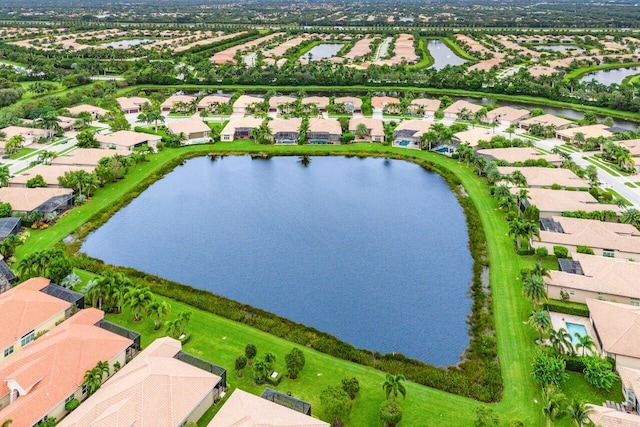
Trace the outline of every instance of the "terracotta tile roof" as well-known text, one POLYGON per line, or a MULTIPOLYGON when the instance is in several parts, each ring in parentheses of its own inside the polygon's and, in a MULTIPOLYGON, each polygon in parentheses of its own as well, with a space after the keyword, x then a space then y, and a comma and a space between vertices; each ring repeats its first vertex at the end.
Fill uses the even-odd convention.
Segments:
POLYGON ((105 157, 112 157, 116 155, 120 155, 127 156, 131 154, 131 152, 123 150, 118 150, 94 148, 78 148, 52 160, 52 164, 57 165, 69 165, 96 166, 98 165, 100 160, 105 157))
POLYGON ((10 393, 8 384, 12 383, 11 379, 22 381, 27 385, 35 381, 35 385, 27 394, 19 396, 14 402, 0 410, 0 419, 11 419, 16 426, 31 426, 41 419, 80 387, 86 371, 94 367, 98 361, 110 361, 123 352, 131 345, 132 341, 93 325, 104 317, 104 312, 91 308, 79 312, 37 340, 28 347, 0 366, 0 396, 5 396, 10 393), (26 365, 32 367, 27 370, 26 365), (39 371, 37 375, 32 371, 39 371))
POLYGON ((530 113, 527 109, 518 109, 506 106, 494 109, 488 112, 486 117, 488 121, 499 120, 505 121, 514 122, 524 119, 528 117, 530 113))
POLYGON ((57 425, 64 427, 109 427, 128 426, 151 427, 176 427, 181 425, 194 410, 213 390, 220 381, 220 377, 181 361, 173 357, 181 350, 180 341, 166 337, 156 340, 128 364, 115 374, 94 394, 57 425))
POLYGON ((550 271, 550 277, 544 280, 550 285, 603 293, 631 298, 640 298, 640 290, 637 279, 640 275, 640 263, 618 258, 613 258, 582 254, 572 252, 571 259, 579 262, 584 274, 575 274, 554 270, 550 271))
POLYGON ((292 103, 297 101, 297 98, 289 96, 272 96, 269 100, 269 107, 272 108, 276 108, 281 105, 292 103))
POLYGON ((120 106, 121 110, 128 110, 140 108, 145 104, 151 105, 151 102, 146 98, 134 96, 135 97, 122 97, 116 98, 116 100, 120 106))
POLYGON ((168 98, 161 104, 161 108, 172 108, 174 104, 178 103, 179 102, 189 103, 193 102, 196 98, 195 96, 189 95, 173 95, 168 98))
POLYGON ((583 179, 578 177, 575 173, 568 169, 562 168, 528 167, 498 167, 498 171, 503 175, 510 175, 519 170, 525 178, 528 186, 539 187, 551 187, 554 183, 563 187, 588 188, 589 186, 588 182, 583 179))
MULTIPOLYGON (((554 232, 541 230, 539 241, 556 245, 584 245, 595 248, 614 250, 629 253, 640 254, 640 234, 634 226, 627 224, 604 222, 593 220, 553 216, 553 220, 559 223, 564 231, 564 233, 554 232)), ((537 236, 532 238, 536 240, 537 236)))
POLYGON ((298 132, 302 121, 300 118, 292 118, 288 119, 276 119, 268 121, 268 125, 271 130, 273 135, 280 132, 298 132))
POLYGON ((231 98, 229 97, 217 95, 209 95, 204 97, 199 101, 198 106, 198 107, 203 108, 207 108, 214 104, 227 104, 229 103, 231 98))
POLYGON ((347 96, 349 97, 339 97, 334 99, 334 104, 351 104, 356 109, 361 109, 363 101, 360 98, 347 96))
POLYGON ((349 124, 349 131, 354 132, 359 124, 364 124, 370 131, 370 136, 385 136, 382 120, 378 119, 368 118, 362 117, 360 118, 354 118, 350 119, 349 124))
POLYGON ((495 135, 491 130, 481 127, 478 127, 470 129, 454 134, 454 137, 459 141, 464 144, 464 143, 469 144, 473 148, 477 147, 480 141, 490 141, 495 135))
POLYGON ((375 108, 379 109, 383 109, 387 104, 399 104, 400 100, 397 98, 383 96, 385 97, 375 97, 375 96, 371 98, 371 105, 375 108))
POLYGON ((555 154, 545 154, 538 151, 531 147, 512 147, 510 148, 501 148, 485 149, 477 150, 478 154, 500 160, 504 160, 511 164, 518 162, 524 162, 531 159, 535 160, 544 159, 551 163, 562 163, 562 157, 555 154))
POLYGON ((589 405, 592 410, 587 417, 596 425, 602 427, 640 427, 640 416, 618 411, 612 408, 608 408, 603 406, 589 405))
POLYGON ((0 349, 4 349, 18 340, 24 335, 38 326, 62 313, 72 304, 39 291, 50 283, 49 279, 38 277, 30 279, 0 295, 0 340, 0 349))
POLYGON ((540 124, 544 126, 553 125, 559 128, 573 124, 574 122, 554 115, 548 114, 537 116, 529 118, 520 122, 520 124, 528 126, 532 124, 540 124))
POLYGON ((253 96, 245 95, 241 95, 241 96, 237 98, 233 105, 234 108, 245 108, 253 104, 262 102, 265 100, 262 98, 253 96))
POLYGON ((558 130, 557 133, 558 135, 569 138, 574 138, 576 134, 580 132, 583 133, 585 138, 609 137, 614 135, 613 132, 609 131, 609 127, 605 125, 600 124, 596 125, 592 125, 579 127, 570 128, 562 130, 558 130))
POLYGON ((309 118, 309 126, 310 132, 328 132, 329 134, 342 135, 342 129, 340 123, 335 119, 331 119, 309 118))
POLYGON ((251 394, 237 388, 208 425, 208 427, 320 427, 328 427, 329 424, 262 398, 251 394))
POLYGON ((302 99, 302 103, 305 104, 313 104, 317 106, 318 108, 322 109, 326 108, 329 104, 330 100, 328 97, 318 96, 313 96, 309 97, 306 97, 302 99))
POLYGON ((598 335, 602 343, 603 350, 608 353, 627 356, 640 359, 640 307, 586 298, 586 302, 589 309, 590 316, 597 330, 598 335))
POLYGON ((85 104, 73 107, 72 107, 68 109, 71 115, 77 115, 83 112, 95 113, 95 114, 99 116, 103 116, 108 112, 105 109, 90 105, 85 104))
MULTIPOLYGON (((576 191, 558 190, 538 188, 529 188, 527 198, 530 204, 537 206, 543 212, 558 212, 558 214, 565 212, 586 211, 584 212, 605 211, 612 211, 620 215, 620 209, 617 205, 609 204, 600 204, 588 191, 576 191)), ((512 193, 516 194, 520 189, 516 188, 512 188, 512 193)))
POLYGON ((404 120, 396 127, 395 132, 403 130, 414 131, 414 137, 419 137, 423 134, 429 131, 431 126, 431 122, 426 121, 422 120, 404 120))
POLYGON ((211 128, 205 123, 201 120, 197 118, 188 119, 172 122, 166 125, 169 131, 174 134, 178 134, 183 133, 187 136, 193 133, 210 132, 211 128))
POLYGON ((73 189, 59 188, 18 188, 2 187, 0 190, 0 201, 11 204, 12 209, 17 212, 30 212, 54 197, 65 195, 69 195, 73 193, 73 189))
POLYGON ((437 99, 428 99, 424 98, 422 99, 414 99, 411 103, 411 105, 416 105, 421 106, 427 111, 438 111, 440 107, 441 103, 441 101, 437 99))
POLYGON ((48 187, 60 187, 58 177, 64 176, 65 172, 72 172, 82 170, 89 173, 93 172, 94 167, 90 166, 78 166, 58 164, 47 165, 39 164, 14 177, 9 180, 9 186, 25 186, 28 181, 38 175, 41 175, 48 187))
POLYGON ((482 109, 483 107, 480 105, 476 104, 463 100, 458 100, 444 110, 445 113, 453 114, 453 113, 457 114, 461 111, 466 108, 468 110, 473 114, 482 109))
POLYGON ((106 135, 96 134, 95 138, 99 143, 113 144, 120 146, 125 146, 130 147, 149 142, 161 142, 161 136, 124 130, 122 130, 111 134, 106 135))

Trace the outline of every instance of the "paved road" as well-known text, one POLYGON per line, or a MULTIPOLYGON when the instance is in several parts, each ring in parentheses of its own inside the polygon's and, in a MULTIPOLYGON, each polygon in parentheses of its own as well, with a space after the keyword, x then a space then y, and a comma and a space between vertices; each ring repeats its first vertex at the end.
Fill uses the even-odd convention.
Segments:
MULTIPOLYGON (((640 209, 640 189, 631 188, 625 185, 625 182, 636 182, 640 181, 637 176, 631 177, 622 176, 620 177, 614 176, 601 168, 597 168, 599 180, 603 183, 603 188, 611 188, 626 199, 633 204, 635 208, 640 209)), ((570 154, 572 159, 575 163, 584 168, 592 164, 584 158, 594 154, 591 153, 575 152, 570 154)), ((562 141, 555 139, 536 141, 536 146, 546 150, 551 150, 557 145, 563 145, 562 141)))

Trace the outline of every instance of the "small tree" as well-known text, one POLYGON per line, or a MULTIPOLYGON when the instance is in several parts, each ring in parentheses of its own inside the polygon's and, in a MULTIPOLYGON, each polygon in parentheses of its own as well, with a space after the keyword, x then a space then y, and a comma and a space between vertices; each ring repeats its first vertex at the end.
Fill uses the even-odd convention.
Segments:
POLYGON ((245 368, 247 364, 247 360, 246 356, 242 355, 239 355, 235 360, 235 368, 238 372, 239 371, 245 368))
POLYGON ((385 426, 386 427, 394 427, 401 421, 402 417, 402 413, 401 409, 397 403, 393 401, 389 400, 385 400, 382 405, 379 412, 379 417, 385 426))
POLYGON ((342 379, 342 389, 347 393, 353 401, 356 397, 356 396, 360 389, 359 380, 355 377, 346 377, 342 379))
POLYGON ((387 374, 384 382, 382 387, 388 400, 391 395, 394 401, 395 401, 399 394, 406 398, 406 389, 402 383, 406 379, 403 374, 396 375, 387 374))
POLYGON ((39 174, 34 177, 28 180, 27 179, 26 186, 28 188, 36 188, 47 187, 47 184, 44 180, 43 176, 39 174))
POLYGON ((593 356, 584 358, 585 367, 584 372, 585 380, 590 384, 600 389, 610 391, 614 383, 615 383, 616 375, 612 370, 611 364, 605 359, 595 356, 593 356))
POLYGON ((80 132, 75 136, 78 142, 77 145, 80 148, 97 148, 100 146, 99 142, 95 138, 95 133, 88 129, 80 132))
POLYGON ((287 369, 290 378, 293 379, 297 378, 298 374, 303 368, 305 364, 305 357, 303 352, 297 348, 293 348, 291 352, 285 356, 285 362, 287 369))
POLYGON ((339 427, 343 425, 341 419, 347 417, 351 411, 352 407, 351 400, 346 392, 340 388, 331 386, 321 392, 320 399, 325 415, 332 420, 332 427, 339 427))
POLYGON ((544 386, 553 385, 559 385, 565 382, 569 375, 565 373, 566 363, 562 357, 558 356, 550 356, 540 350, 535 357, 532 366, 532 374, 534 378, 544 386))
POLYGON ((52 282, 57 284, 62 282, 64 278, 71 274, 73 271, 73 267, 70 261, 65 257, 56 257, 49 263, 47 271, 46 277, 50 279, 52 282))
POLYGON ((248 360, 253 360, 257 354, 257 349, 255 345, 251 343, 250 343, 246 345, 245 350, 245 355, 248 360))

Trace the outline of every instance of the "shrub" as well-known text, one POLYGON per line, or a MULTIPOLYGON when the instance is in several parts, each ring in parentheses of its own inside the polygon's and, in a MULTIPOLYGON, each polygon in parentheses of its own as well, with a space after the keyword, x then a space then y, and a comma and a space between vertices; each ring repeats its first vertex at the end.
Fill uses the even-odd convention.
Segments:
POLYGON ((553 250, 554 254, 557 258, 567 258, 568 256, 568 250, 566 247, 560 246, 553 246, 553 250))
POLYGON ((585 367, 584 372, 585 380, 590 384, 600 389, 610 391, 615 381, 617 376, 612 370, 611 364, 606 360, 597 356, 585 357, 584 360, 585 367))
POLYGON ((548 254, 548 249, 545 247, 540 247, 535 250, 535 253, 537 257, 542 259, 547 257, 549 253, 548 254))
POLYGON ((562 301, 554 300, 548 300, 544 306, 548 311, 584 317, 589 317, 589 311, 586 305, 582 304, 572 303, 563 303, 562 301))
POLYGON ((359 380, 355 377, 346 377, 342 379, 342 387, 345 392, 347 392, 352 400, 355 398, 360 389, 359 380))
POLYGON ((578 245, 576 249, 577 251, 577 253, 593 255, 595 254, 592 248, 582 245, 578 245))
POLYGON ((562 186, 556 183, 554 183, 553 185, 552 183, 551 189, 554 190, 561 190, 562 188, 562 186))
POLYGON ((69 411, 70 412, 77 408, 80 404, 80 403, 76 397, 65 403, 65 410, 69 411))
POLYGON ((245 350, 245 355, 247 359, 252 360, 257 354, 257 349, 255 345, 250 343, 246 345, 245 350))

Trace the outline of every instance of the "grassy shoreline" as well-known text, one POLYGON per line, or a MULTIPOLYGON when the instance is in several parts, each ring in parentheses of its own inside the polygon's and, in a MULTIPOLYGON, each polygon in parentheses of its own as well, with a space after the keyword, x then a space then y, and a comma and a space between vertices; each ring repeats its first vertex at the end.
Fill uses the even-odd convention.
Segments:
POLYGON ((435 61, 431 55, 428 49, 427 44, 427 38, 421 37, 418 43, 418 49, 421 59, 418 63, 412 65, 408 65, 406 69, 420 69, 430 67, 435 61))
POLYGON ((432 39, 440 40, 444 43, 458 56, 463 59, 470 61, 477 61, 478 59, 467 52, 461 47, 452 39, 448 37, 433 37, 432 39))

